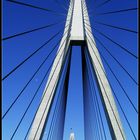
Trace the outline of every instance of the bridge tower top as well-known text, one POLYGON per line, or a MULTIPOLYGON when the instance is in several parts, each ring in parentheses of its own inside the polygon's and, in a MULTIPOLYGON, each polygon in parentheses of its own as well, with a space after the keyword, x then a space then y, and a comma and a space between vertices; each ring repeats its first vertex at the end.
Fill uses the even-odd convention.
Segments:
POLYGON ((71 36, 71 40, 76 40, 83 41, 84 39, 84 29, 83 20, 82 5, 82 0, 75 0, 74 3, 73 8, 74 6, 72 21, 71 36))

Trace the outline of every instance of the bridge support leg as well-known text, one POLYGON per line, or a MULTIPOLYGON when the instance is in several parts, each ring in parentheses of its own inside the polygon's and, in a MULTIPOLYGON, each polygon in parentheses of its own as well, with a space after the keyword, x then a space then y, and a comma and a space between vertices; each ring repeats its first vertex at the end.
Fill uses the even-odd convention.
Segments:
POLYGON ((62 68, 63 68, 63 63, 64 63, 66 59, 66 55, 68 51, 70 43, 69 37, 70 35, 71 22, 73 9, 73 3, 72 1, 70 2, 69 11, 67 17, 65 28, 63 36, 62 40, 61 38, 60 46, 57 52, 57 55, 53 63, 53 65, 45 88, 40 105, 36 115, 30 132, 29 135, 28 139, 31 140, 40 140, 42 137, 44 130, 43 132, 45 125, 46 121, 49 114, 49 109, 50 111, 51 106, 55 93, 56 88, 59 81, 60 76, 62 68))
POLYGON ((107 119, 111 134, 113 140, 126 140, 122 125, 120 119, 119 115, 115 102, 110 85, 109 84, 105 71, 101 60, 100 55, 96 46, 96 44, 93 37, 92 31, 90 25, 88 14, 86 6, 85 0, 82 0, 83 5, 85 5, 84 12, 84 21, 86 40, 87 44, 88 54, 90 58, 93 70, 95 75, 99 90, 100 90, 100 95, 104 109, 107 119))

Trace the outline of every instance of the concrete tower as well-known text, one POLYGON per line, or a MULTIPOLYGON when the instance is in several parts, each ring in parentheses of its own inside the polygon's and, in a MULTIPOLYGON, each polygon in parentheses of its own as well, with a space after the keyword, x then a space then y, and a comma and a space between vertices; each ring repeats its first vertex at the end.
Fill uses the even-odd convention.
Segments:
MULTIPOLYGON (((55 92, 55 90, 58 84, 62 69, 64 60, 66 59, 66 55, 69 47, 71 46, 69 45, 80 45, 84 43, 86 43, 85 47, 87 47, 88 53, 91 59, 92 66, 96 76, 96 81, 98 85, 100 91, 100 95, 102 100, 102 105, 104 106, 104 110, 106 115, 112 138, 114 140, 124 140, 126 139, 117 109, 108 80, 106 77, 101 59, 93 37, 91 28, 90 27, 90 23, 87 9, 85 0, 70 0, 70 3, 67 17, 65 26, 64 35, 61 41, 60 46, 58 50, 58 54, 55 59, 48 79, 39 108, 34 120, 29 136, 29 140, 40 140, 44 132, 43 132, 45 125, 46 120, 49 114, 49 110, 51 106, 55 92)), ((73 132, 70 136, 70 140, 74 140, 74 135, 73 132)))

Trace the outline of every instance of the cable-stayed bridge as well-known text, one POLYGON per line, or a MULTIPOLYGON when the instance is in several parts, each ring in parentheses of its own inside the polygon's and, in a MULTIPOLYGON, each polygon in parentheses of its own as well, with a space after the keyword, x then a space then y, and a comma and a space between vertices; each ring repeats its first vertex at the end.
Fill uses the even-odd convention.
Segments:
POLYGON ((137 66, 138 62, 137 47, 137 2, 121 2, 113 0, 100 1, 84 0, 71 0, 60 1, 56 0, 50 1, 35 2, 37 4, 32 4, 33 2, 27 1, 22 1, 8 0, 3 2, 3 11, 6 11, 6 6, 9 5, 9 10, 13 4, 14 13, 6 13, 8 18, 18 15, 20 20, 12 19, 18 25, 13 25, 13 29, 7 24, 11 24, 4 19, 5 26, 9 26, 7 30, 4 26, 3 41, 3 75, 2 79, 3 91, 3 104, 2 115, 3 139, 20 139, 39 140, 41 139, 56 140, 68 139, 70 133, 67 127, 76 129, 76 125, 74 126, 69 122, 78 123, 83 123, 78 138, 76 130, 75 131, 75 139, 96 140, 117 140, 138 139, 138 93, 137 66), (42 15, 50 24, 45 25, 20 32, 14 30, 19 30, 20 24, 25 28, 28 23, 22 18, 29 20, 32 24, 36 24, 33 20, 39 20, 41 12, 46 12, 49 16, 42 15), (74 88, 80 88, 81 92, 75 92, 72 100, 70 97, 74 88), (30 44, 31 41, 35 47, 31 48, 26 47, 22 48, 21 45, 30 44), (77 107, 77 112, 82 109, 81 113, 77 114, 73 110, 81 103, 78 109, 77 107), (39 44, 38 38, 42 40, 43 37, 46 42, 39 44), (8 36, 6 33, 11 30, 14 34, 8 36), (74 52, 77 48, 78 52, 77 56, 74 56, 74 52), (74 68, 80 70, 76 73, 72 72, 74 68), (12 47, 16 46, 14 49, 8 48, 9 44, 12 47), (76 122, 70 116, 77 118, 76 122), (70 85, 75 82, 75 87, 70 85), (35 9, 39 13, 33 13, 35 9), (9 62, 15 66, 9 66, 9 62), (43 31, 48 29, 47 34, 43 31), (72 102, 77 98, 75 104, 72 102), (110 23, 114 21, 115 25, 110 23), (36 34, 32 37, 29 35, 36 34), (73 66, 75 62, 75 68, 73 66))

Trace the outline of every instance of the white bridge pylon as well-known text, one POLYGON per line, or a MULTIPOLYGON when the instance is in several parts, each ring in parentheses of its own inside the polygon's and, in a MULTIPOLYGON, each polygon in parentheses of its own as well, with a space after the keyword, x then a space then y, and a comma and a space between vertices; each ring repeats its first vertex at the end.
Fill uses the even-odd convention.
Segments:
POLYGON ((61 40, 57 55, 53 63, 53 65, 46 85, 42 98, 41 102, 35 117, 34 120, 33 124, 30 131, 28 139, 31 140, 41 140, 44 130, 47 118, 48 118, 50 108, 53 101, 53 97, 54 97, 57 85, 58 85, 59 79, 61 75, 61 71, 63 66, 63 62, 65 61, 68 50, 69 46, 70 48, 71 43, 80 44, 81 44, 86 41, 86 46, 91 59, 92 66, 96 76, 97 82, 99 86, 100 94, 102 101, 102 105, 103 105, 107 120, 112 138, 112 140, 126 140, 122 125, 120 119, 115 102, 114 97, 113 99, 112 91, 107 78, 105 74, 102 62, 92 34, 92 30, 91 30, 89 18, 85 0, 71 0, 70 3, 67 17, 64 32, 63 37, 61 40))

